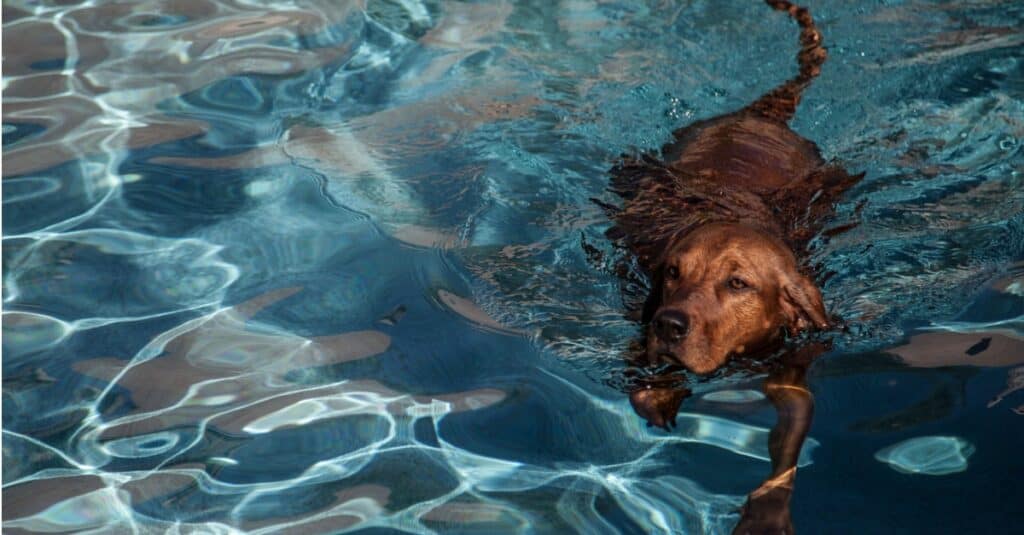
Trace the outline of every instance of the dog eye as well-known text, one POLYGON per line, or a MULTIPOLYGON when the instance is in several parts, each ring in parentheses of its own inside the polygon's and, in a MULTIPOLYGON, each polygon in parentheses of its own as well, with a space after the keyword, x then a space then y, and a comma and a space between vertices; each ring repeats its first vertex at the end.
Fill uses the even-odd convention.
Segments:
POLYGON ((678 267, 674 266, 669 266, 666 270, 666 274, 669 278, 674 280, 678 278, 680 274, 678 267))
POLYGON ((728 285, 731 289, 738 290, 744 289, 750 286, 743 280, 737 277, 729 278, 728 285))

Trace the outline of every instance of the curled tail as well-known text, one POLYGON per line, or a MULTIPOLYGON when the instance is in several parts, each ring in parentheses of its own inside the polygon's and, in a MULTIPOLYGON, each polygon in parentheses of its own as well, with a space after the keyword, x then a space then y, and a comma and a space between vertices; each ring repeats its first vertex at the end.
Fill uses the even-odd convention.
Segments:
POLYGON ((822 45, 822 36, 816 27, 812 17, 807 9, 796 5, 786 0, 765 0, 768 5, 777 11, 786 11, 801 27, 800 38, 801 49, 797 56, 800 74, 760 97, 747 108, 766 117, 787 123, 794 115, 802 93, 818 75, 827 55, 826 49, 822 45))

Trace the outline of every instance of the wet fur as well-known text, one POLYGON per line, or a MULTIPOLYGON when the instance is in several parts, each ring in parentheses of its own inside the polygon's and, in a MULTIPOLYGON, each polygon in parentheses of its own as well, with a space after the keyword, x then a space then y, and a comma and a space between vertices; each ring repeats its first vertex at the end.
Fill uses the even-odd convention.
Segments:
POLYGON ((861 178, 825 161, 814 143, 793 132, 787 124, 795 112, 803 91, 819 73, 827 55, 809 12, 784 0, 765 0, 770 7, 787 13, 801 26, 798 75, 737 112, 700 121, 673 132, 673 141, 662 148, 660 157, 650 155, 625 159, 612 170, 611 190, 623 198, 623 205, 613 213, 615 224, 607 234, 629 248, 651 281, 651 290, 641 317, 646 324, 660 312, 673 307, 693 317, 688 339, 675 346, 654 347, 652 327, 648 327, 648 356, 668 354, 697 373, 706 373, 723 364, 730 354, 752 351, 777 339, 780 328, 792 333, 812 328, 827 328, 829 324, 817 285, 801 271, 807 271, 801 260, 810 239, 819 233, 839 196, 861 178), (707 273, 713 263, 720 267, 742 264, 759 279, 756 300, 748 296, 742 300, 719 289, 728 274, 707 273), (682 261, 695 274, 677 284, 678 290, 665 287, 665 265, 677 266, 682 261), (716 350, 695 349, 678 349, 683 344, 716 350), (702 352, 706 354, 680 357, 676 353, 702 352), (729 248, 728 257, 716 248, 729 248))

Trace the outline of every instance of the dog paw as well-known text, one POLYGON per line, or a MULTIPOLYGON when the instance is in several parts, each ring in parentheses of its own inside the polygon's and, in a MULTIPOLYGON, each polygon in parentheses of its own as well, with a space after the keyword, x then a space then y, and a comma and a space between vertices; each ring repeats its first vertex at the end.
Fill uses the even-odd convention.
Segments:
POLYGON ((649 426, 655 426, 669 431, 676 426, 676 416, 683 400, 690 395, 690 390, 685 388, 653 387, 648 385, 630 393, 629 399, 634 410, 638 415, 646 420, 649 426))

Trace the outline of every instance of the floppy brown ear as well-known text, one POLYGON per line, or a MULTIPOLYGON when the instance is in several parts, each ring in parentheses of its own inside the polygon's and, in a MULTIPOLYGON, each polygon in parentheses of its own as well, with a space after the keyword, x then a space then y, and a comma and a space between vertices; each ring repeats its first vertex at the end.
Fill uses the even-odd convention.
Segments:
POLYGON ((780 293, 780 298, 782 310, 787 322, 787 328, 791 334, 796 334, 812 327, 825 331, 831 327, 824 305, 820 291, 810 279, 797 273, 787 276, 783 276, 783 283, 780 293))
POLYGON ((651 287, 647 298, 642 309, 641 322, 645 324, 649 323, 660 307, 662 303, 663 283, 663 269, 660 263, 655 269, 651 279, 651 287))

